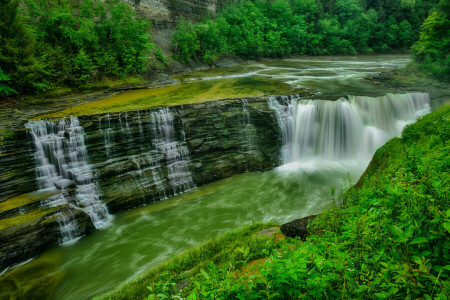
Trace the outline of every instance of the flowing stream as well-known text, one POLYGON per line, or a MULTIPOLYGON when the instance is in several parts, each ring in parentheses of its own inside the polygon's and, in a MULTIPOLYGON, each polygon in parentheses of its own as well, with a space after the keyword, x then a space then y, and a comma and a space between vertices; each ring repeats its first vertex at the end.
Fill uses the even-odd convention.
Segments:
MULTIPOLYGON (((123 282, 135 278, 143 271, 188 248, 199 244, 219 234, 252 222, 283 222, 321 212, 334 201, 331 191, 334 187, 338 189, 356 181, 363 172, 376 149, 394 136, 399 136, 403 127, 431 109, 428 94, 414 93, 398 95, 388 94, 382 97, 374 98, 385 91, 362 92, 365 96, 352 96, 340 99, 352 83, 362 86, 362 75, 379 70, 376 64, 396 66, 399 62, 362 61, 331 61, 324 65, 322 61, 309 61, 310 68, 293 70, 291 61, 266 62, 259 75, 291 78, 292 84, 308 83, 311 87, 322 77, 330 87, 321 87, 319 95, 325 96, 333 93, 340 96, 336 101, 298 99, 290 97, 272 97, 268 104, 277 114, 283 140, 280 156, 284 165, 269 172, 237 175, 196 189, 188 168, 189 152, 182 137, 175 138, 173 130, 173 118, 168 109, 162 109, 147 116, 155 120, 155 138, 150 141, 159 154, 166 157, 168 178, 175 197, 157 203, 118 214, 112 221, 105 206, 101 204, 101 194, 93 179, 93 174, 89 167, 83 129, 76 118, 63 119, 57 122, 33 121, 28 123, 36 147, 37 176, 40 189, 44 190, 74 186, 74 192, 54 196, 46 205, 68 204, 87 213, 98 228, 108 220, 110 225, 100 229, 72 244, 59 246, 44 253, 30 262, 7 271, 0 278, 0 297, 14 294, 25 297, 64 299, 85 299, 114 288, 123 282), (326 76, 326 72, 336 74, 326 76)), ((70 217, 62 216, 60 225, 64 242, 76 237, 76 224, 70 223, 70 217)), ((114 140, 106 125, 101 129, 108 158, 114 154, 114 140)), ((137 186, 145 180, 141 165, 152 168, 153 164, 136 157, 134 161, 138 167, 135 176, 137 186)), ((253 146, 249 133, 251 121, 246 102, 242 101, 242 107, 248 140, 246 151, 253 146)), ((128 121, 125 113, 119 122, 123 133, 127 134, 128 121)), ((108 117, 101 122, 111 122, 108 117)))

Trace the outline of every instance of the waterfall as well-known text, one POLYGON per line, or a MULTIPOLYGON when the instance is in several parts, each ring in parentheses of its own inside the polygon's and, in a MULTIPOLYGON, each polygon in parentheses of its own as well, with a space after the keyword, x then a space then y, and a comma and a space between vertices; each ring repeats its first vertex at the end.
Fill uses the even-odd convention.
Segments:
MULTIPOLYGON (((74 117, 60 120, 56 122, 46 121, 29 121, 26 126, 30 131, 33 138, 36 150, 35 158, 36 164, 37 183, 40 190, 61 190, 61 193, 48 199, 45 205, 54 206, 68 204, 73 208, 82 210, 90 217, 95 227, 101 227, 109 218, 109 214, 105 204, 100 201, 99 192, 88 161, 88 155, 85 143, 85 134, 83 129, 80 125, 78 119, 74 117)), ((76 222, 73 217, 66 214, 60 214, 60 225, 63 242, 77 237, 76 222)))
POLYGON ((387 94, 386 96, 378 97, 349 96, 349 100, 342 98, 336 101, 293 99, 287 96, 270 97, 269 106, 276 111, 279 125, 282 133, 283 144, 281 153, 283 164, 314 159, 327 160, 363 159, 370 159, 376 150, 392 137, 399 136, 404 126, 415 121, 418 116, 428 113, 430 109, 429 104, 429 95, 421 93, 412 93, 408 94, 387 94))
POLYGON ((180 130, 181 137, 179 141, 177 140, 173 116, 168 108, 162 108, 151 113, 156 125, 153 131, 156 133, 156 137, 153 141, 154 146, 158 149, 161 154, 165 157, 169 182, 174 194, 178 194, 195 187, 189 168, 189 164, 190 160, 189 155, 189 151, 185 141, 184 130, 180 130))
POLYGON ((246 151, 250 151, 253 150, 253 135, 255 134, 254 129, 251 123, 250 112, 248 109, 248 104, 247 99, 242 99, 244 122, 244 127, 246 139, 246 151))

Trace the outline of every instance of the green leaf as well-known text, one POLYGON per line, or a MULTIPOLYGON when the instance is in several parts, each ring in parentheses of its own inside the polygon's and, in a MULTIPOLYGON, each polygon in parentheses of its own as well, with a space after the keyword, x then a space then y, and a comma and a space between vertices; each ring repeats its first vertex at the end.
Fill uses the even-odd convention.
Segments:
POLYGON ((428 242, 428 239, 424 237, 417 237, 413 239, 410 243, 411 244, 415 244, 424 243, 428 242))
POLYGON ((201 271, 201 272, 204 277, 208 280, 210 280, 210 278, 206 271, 205 272, 202 268, 201 271))
POLYGON ((448 232, 450 233, 450 222, 444 222, 443 225, 444 227, 447 231, 448 232))

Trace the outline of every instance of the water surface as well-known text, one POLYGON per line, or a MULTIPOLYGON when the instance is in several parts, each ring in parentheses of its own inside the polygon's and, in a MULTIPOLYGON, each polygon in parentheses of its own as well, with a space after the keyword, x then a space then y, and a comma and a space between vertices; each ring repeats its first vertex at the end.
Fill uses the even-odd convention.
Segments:
POLYGON ((400 93, 402 89, 378 85, 364 79, 365 77, 404 66, 410 61, 409 56, 405 55, 378 55, 376 56, 333 56, 296 59, 271 60, 246 63, 231 67, 213 68, 174 76, 178 81, 174 85, 157 88, 128 91, 112 97, 76 106, 57 112, 40 116, 37 118, 51 118, 125 111, 139 110, 162 106, 192 103, 228 98, 239 98, 251 96, 272 95, 283 95, 314 91, 315 95, 311 98, 333 100, 349 95, 380 96, 390 93, 400 93))
POLYGON ((266 222, 270 221, 281 223, 323 211, 331 202, 331 186, 339 188, 349 175, 354 182, 363 171, 368 162, 335 161, 337 162, 313 162, 297 165, 293 168, 286 167, 263 173, 247 173, 231 177, 191 191, 171 199, 116 215, 109 227, 95 232, 71 245, 60 246, 45 253, 25 265, 6 272, 0 279, 0 298, 12 293, 27 298, 34 296, 45 298, 66 299, 86 299, 100 293, 116 287, 126 280, 133 279, 144 270, 154 267, 171 256, 229 230, 238 228, 252 222, 266 222))

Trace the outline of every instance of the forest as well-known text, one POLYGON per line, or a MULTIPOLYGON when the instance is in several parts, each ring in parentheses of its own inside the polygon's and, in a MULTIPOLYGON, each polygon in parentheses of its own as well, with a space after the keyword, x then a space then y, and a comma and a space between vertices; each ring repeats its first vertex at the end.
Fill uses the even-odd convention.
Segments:
MULTIPOLYGON (((252 1, 246 0, 227 3, 215 19, 209 18, 197 23, 180 19, 173 34, 173 48, 176 54, 174 58, 186 63, 191 60, 199 60, 211 64, 224 56, 237 56, 245 58, 270 57, 284 57, 292 55, 319 55, 373 53, 387 53, 395 51, 407 51, 412 46, 412 54, 421 65, 422 70, 434 77, 446 81, 450 79, 449 5, 448 1, 424 0, 340 0, 334 1, 316 0, 300 0, 252 1)), ((37 94, 63 87, 84 88, 103 78, 123 78, 132 74, 144 74, 151 59, 166 61, 159 48, 151 42, 150 22, 138 16, 130 6, 118 0, 97 1, 93 0, 73 1, 69 0, 32 1, 1 0, 0 25, 0 96, 12 96, 20 94, 37 94)))
POLYGON ((196 24, 183 20, 179 22, 173 41, 180 60, 187 62, 191 59, 199 58, 205 62, 211 63, 217 60, 220 56, 230 54, 251 58, 260 57, 282 57, 290 55, 321 55, 371 53, 378 53, 398 51, 407 51, 413 43, 420 39, 413 47, 413 54, 427 72, 439 79, 449 80, 449 63, 448 49, 450 48, 449 31, 450 25, 448 17, 449 5, 447 1, 416 1, 398 0, 376 1, 342 0, 334 1, 297 0, 289 1, 282 0, 270 1, 258 0, 234 2, 225 8, 215 20, 208 19, 196 24), (433 13, 427 18, 429 11, 433 13))

